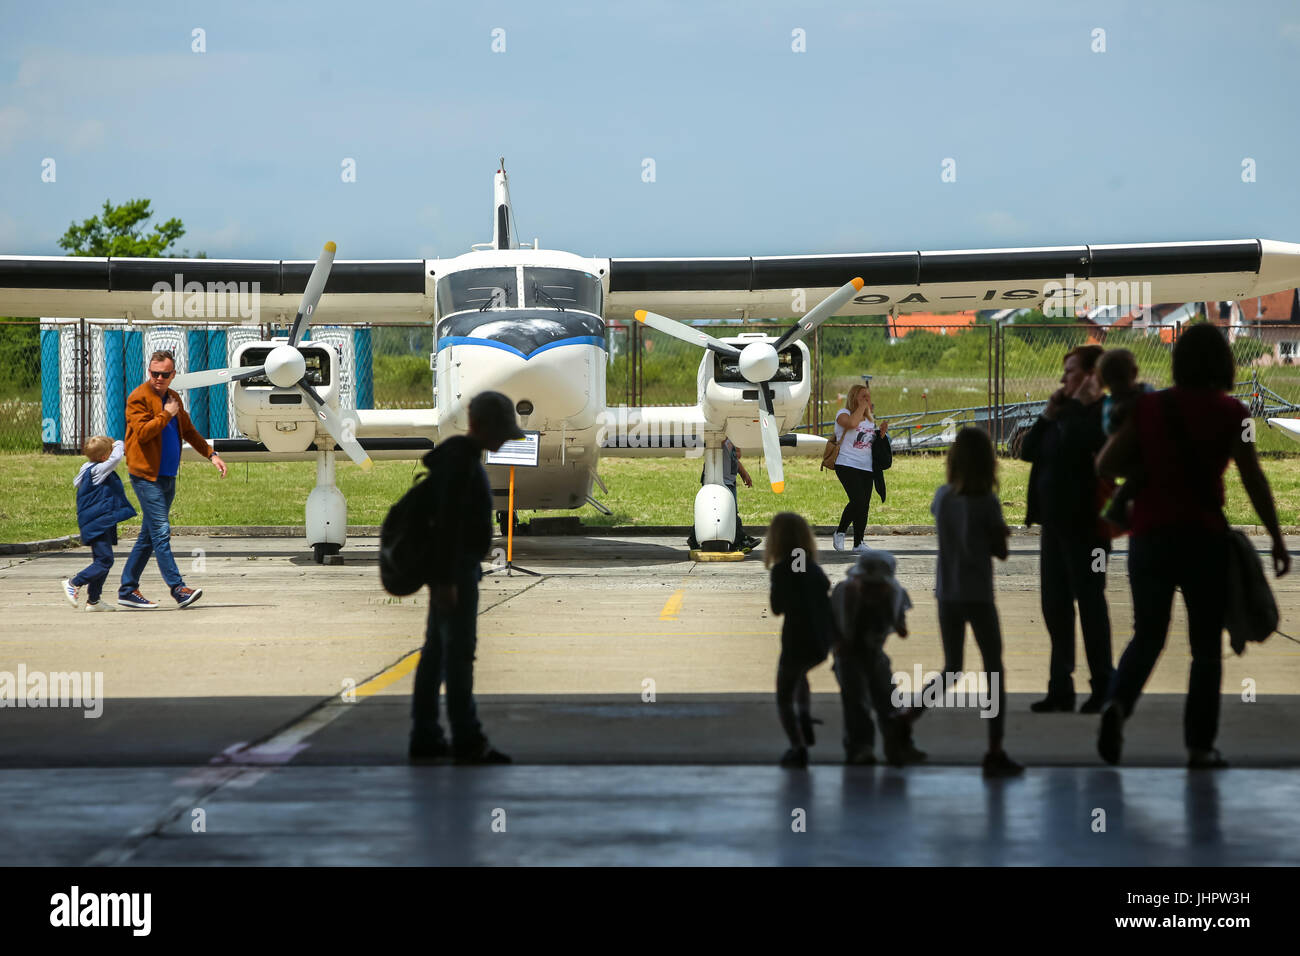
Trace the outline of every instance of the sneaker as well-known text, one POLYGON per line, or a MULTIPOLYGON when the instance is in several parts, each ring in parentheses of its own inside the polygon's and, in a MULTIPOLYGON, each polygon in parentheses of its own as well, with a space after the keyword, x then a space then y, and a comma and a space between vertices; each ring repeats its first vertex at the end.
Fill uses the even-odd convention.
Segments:
POLYGON ((810 714, 800 714, 799 721, 806 746, 812 747, 815 743, 814 725, 825 723, 820 719, 813 718, 810 714))
POLYGON ((833 534, 833 546, 836 551, 845 551, 845 532, 837 532, 833 534))
POLYGON ((1030 710, 1035 713, 1068 712, 1074 712, 1074 698, 1056 697, 1050 695, 1040 701, 1030 704, 1030 710))
POLYGON ((87 612, 97 612, 109 610, 108 602, 100 600, 102 601, 88 602, 85 606, 84 610, 87 612))
POLYGON ((117 603, 120 606, 132 609, 156 609, 158 605, 150 601, 143 596, 138 589, 125 596, 119 595, 117 603))
POLYGON ((1202 750, 1193 748, 1189 753, 1188 769, 1224 769, 1229 766, 1228 762, 1217 749, 1202 750))
POLYGON ((65 579, 61 581, 63 593, 65 597, 74 608, 78 606, 78 599, 80 587, 72 585, 69 579, 65 579))
POLYGON ((1015 776, 1022 774, 1025 768, 1011 759, 1003 750, 996 753, 989 753, 985 755, 982 764, 983 776, 987 778, 1001 778, 1015 776))
POLYGON ((1122 750, 1122 726, 1125 719, 1119 701, 1111 701, 1103 708, 1097 747, 1099 755, 1108 763, 1114 765, 1120 762, 1122 750))
POLYGON ((480 750, 465 754, 457 754, 454 761, 458 765, 497 765, 512 764, 512 760, 509 756, 493 748, 489 742, 484 741, 480 750))
POLYGON ((779 764, 781 767, 791 769, 807 769, 809 761, 809 755, 806 747, 800 748, 789 748, 781 758, 779 764))
POLYGON ((183 586, 174 590, 172 594, 178 605, 178 609, 182 609, 187 607, 199 599, 203 593, 201 588, 195 589, 183 586))

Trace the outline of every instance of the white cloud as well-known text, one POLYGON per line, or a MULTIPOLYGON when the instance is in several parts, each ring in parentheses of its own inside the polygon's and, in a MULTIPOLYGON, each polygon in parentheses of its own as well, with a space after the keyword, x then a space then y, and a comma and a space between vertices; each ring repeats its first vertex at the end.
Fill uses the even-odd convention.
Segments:
POLYGON ((177 244, 180 248, 187 249, 193 254, 203 250, 210 258, 243 257, 242 247, 246 247, 252 239, 240 222, 228 222, 218 229, 207 229, 203 228, 189 229, 177 244))
POLYGON ((106 127, 102 120, 94 119, 88 119, 76 124, 63 130, 63 139, 67 146, 74 150, 81 150, 101 145, 105 139, 106 127))
POLYGON ((1029 229, 1029 225, 1011 214, 1003 210, 997 210, 980 216, 980 222, 993 236, 1006 237, 1022 235, 1029 229))
POLYGON ((12 249, 18 247, 19 233, 18 223, 12 217, 0 212, 0 250, 12 249))
POLYGON ((20 108, 15 106, 7 106, 0 109, 0 151, 5 151, 17 141, 28 122, 27 114, 20 108))

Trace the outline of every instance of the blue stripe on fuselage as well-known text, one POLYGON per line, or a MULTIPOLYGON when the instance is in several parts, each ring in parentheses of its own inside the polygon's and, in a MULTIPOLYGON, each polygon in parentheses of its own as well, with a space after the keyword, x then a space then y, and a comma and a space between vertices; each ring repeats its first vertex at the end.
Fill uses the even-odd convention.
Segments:
POLYGON ((469 344, 492 347, 510 352, 526 360, 540 353, 560 346, 577 345, 590 345, 605 348, 605 338, 596 336, 576 336, 547 343, 527 354, 505 343, 491 339, 468 336, 444 336, 438 341, 437 351, 441 352, 444 348, 454 345, 469 344))

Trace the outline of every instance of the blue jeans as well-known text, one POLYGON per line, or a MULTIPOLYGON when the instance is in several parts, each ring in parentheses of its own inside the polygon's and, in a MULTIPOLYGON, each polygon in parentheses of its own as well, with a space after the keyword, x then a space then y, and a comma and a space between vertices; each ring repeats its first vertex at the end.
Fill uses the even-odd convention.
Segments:
POLYGON ((75 586, 89 585, 88 598, 89 603, 98 603, 101 597, 103 585, 114 561, 111 535, 107 533, 85 543, 90 546, 92 553, 92 563, 69 581, 75 586))
POLYGON ((175 493, 175 476, 159 476, 156 482, 130 475, 130 480, 140 505, 142 528, 124 567, 118 594, 123 598, 138 589, 141 575, 151 556, 155 557, 164 581, 173 593, 184 584, 171 550, 169 512, 175 493))
POLYGON ((473 666, 475 658, 479 568, 476 563, 461 570, 456 579, 458 597, 456 606, 447 613, 439 612, 431 589, 425 641, 415 675, 412 709, 413 725, 412 740, 431 744, 444 739, 439 722, 439 695, 441 684, 446 682, 447 712, 454 751, 459 754, 472 754, 481 749, 486 740, 479 722, 473 697, 473 666))

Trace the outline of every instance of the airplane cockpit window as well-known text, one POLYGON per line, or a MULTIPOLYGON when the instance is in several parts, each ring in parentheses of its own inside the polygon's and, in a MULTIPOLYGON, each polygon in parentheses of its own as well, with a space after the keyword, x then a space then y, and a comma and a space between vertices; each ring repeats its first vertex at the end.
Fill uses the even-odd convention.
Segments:
POLYGON ((517 275, 514 266, 465 270, 452 273, 438 281, 437 288, 437 302, 439 315, 444 315, 471 310, 485 311, 518 307, 517 286, 517 275))
MULTIPOLYGON (((769 381, 773 383, 793 383, 803 381, 802 352, 795 346, 791 346, 780 352, 778 369, 776 373, 769 381)), ((717 383, 749 385, 748 380, 741 374, 737 358, 714 353, 714 378, 717 383)))
POLYGON ((589 273, 570 269, 554 268, 524 267, 523 271, 524 281, 524 307, 529 308, 547 308, 561 311, 576 310, 600 315, 602 287, 599 279, 589 273))

